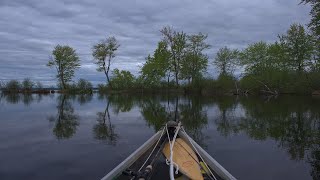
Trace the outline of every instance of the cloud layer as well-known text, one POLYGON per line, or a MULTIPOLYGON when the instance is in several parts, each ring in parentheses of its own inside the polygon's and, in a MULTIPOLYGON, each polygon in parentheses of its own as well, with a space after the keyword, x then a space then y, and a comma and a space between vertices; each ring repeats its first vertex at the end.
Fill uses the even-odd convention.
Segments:
MULTIPOLYGON (((52 50, 56 44, 67 44, 75 48, 80 55, 82 66, 76 75, 76 79, 82 77, 94 82, 94 84, 105 81, 103 74, 96 71, 91 55, 91 47, 97 42, 109 36, 115 36, 121 44, 115 60, 112 66, 118 68, 132 71, 135 75, 139 72, 139 68, 148 54, 152 53, 161 37, 159 30, 164 26, 172 26, 176 29, 191 33, 203 32, 208 34, 208 42, 213 47, 207 52, 211 60, 219 47, 227 46, 240 49, 250 43, 262 40, 269 42, 276 40, 278 34, 284 33, 292 23, 308 24, 310 7, 303 5, 299 5, 299 0, 256 0, 252 1, 246 0, 174 0, 165 0, 161 1, 151 0, 126 0, 108 1, 76 0, 72 2, 68 0, 14 0, 0 0, 0 80, 19 79, 29 77, 34 80, 39 80, 48 85, 55 84, 55 72, 45 66, 52 50)), ((214 68, 211 67, 209 73, 214 74, 214 68)))

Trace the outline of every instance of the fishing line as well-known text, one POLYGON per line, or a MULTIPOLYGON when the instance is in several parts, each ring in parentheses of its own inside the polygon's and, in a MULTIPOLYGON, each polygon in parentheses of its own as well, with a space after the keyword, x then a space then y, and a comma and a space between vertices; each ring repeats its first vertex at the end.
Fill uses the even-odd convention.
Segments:
POLYGON ((163 129, 159 139, 158 140, 153 149, 149 155, 146 160, 143 164, 138 171, 139 173, 141 170, 147 162, 153 153, 155 149, 160 141, 163 135, 164 131, 164 129, 163 129))

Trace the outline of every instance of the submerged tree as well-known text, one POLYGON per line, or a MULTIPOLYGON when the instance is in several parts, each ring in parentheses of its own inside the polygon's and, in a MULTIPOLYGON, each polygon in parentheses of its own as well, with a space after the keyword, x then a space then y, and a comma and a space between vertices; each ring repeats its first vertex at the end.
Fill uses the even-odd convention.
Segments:
POLYGON ((206 72, 208 64, 208 57, 207 55, 203 53, 203 51, 210 48, 210 45, 205 42, 208 36, 204 34, 200 33, 196 34, 187 36, 188 41, 186 51, 184 57, 182 61, 181 75, 182 79, 186 79, 190 82, 189 83, 202 77, 204 72, 206 72))
POLYGON ((92 52, 93 51, 92 55, 94 58, 98 67, 97 70, 97 71, 102 72, 104 72, 108 82, 109 85, 112 89, 112 85, 110 81, 109 74, 111 62, 113 58, 114 58, 116 54, 115 53, 118 49, 120 45, 116 39, 115 37, 110 37, 100 42, 93 46, 92 52))
POLYGON ((55 67, 57 71, 57 76, 56 76, 59 80, 59 85, 61 85, 63 89, 67 89, 67 83, 71 81, 73 76, 76 69, 80 68, 80 61, 78 56, 75 50, 71 47, 66 45, 66 46, 57 45, 54 49, 52 53, 53 54, 53 58, 48 62, 47 66, 51 67, 49 68, 55 67))

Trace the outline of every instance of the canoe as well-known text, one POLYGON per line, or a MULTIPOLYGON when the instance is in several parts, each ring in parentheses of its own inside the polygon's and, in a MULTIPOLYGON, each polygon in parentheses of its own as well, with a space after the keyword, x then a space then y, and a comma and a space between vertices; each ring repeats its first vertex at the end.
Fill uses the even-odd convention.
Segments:
POLYGON ((185 132, 182 125, 181 130, 176 131, 178 124, 179 123, 170 121, 163 128, 155 134, 121 163, 100 180, 112 180, 116 179, 121 180, 140 179, 138 180, 149 179, 155 180, 160 179, 170 179, 169 165, 173 163, 174 170, 174 179, 198 179, 196 180, 209 179, 236 180, 237 179, 233 176, 201 147, 185 132), (176 138, 174 143, 172 142, 174 137, 175 132, 177 132, 176 138), (172 163, 170 163, 170 156, 172 152, 172 163), (173 144, 171 149, 170 143, 173 144))

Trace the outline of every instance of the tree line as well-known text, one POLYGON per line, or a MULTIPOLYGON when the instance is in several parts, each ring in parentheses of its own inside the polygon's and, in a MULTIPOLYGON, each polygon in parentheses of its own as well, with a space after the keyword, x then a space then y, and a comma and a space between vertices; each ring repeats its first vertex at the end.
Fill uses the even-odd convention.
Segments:
MULTIPOLYGON (((156 89, 182 89, 188 91, 197 91, 203 93, 233 93, 237 94, 244 93, 266 93, 270 94, 289 93, 309 93, 320 88, 320 58, 319 1, 315 0, 304 0, 300 3, 308 3, 313 7, 310 13, 311 19, 307 29, 302 24, 292 24, 285 34, 278 35, 278 40, 273 43, 268 43, 262 41, 250 44, 244 49, 234 49, 227 47, 220 48, 216 54, 214 59, 210 60, 206 53, 210 50, 211 46, 207 41, 208 35, 200 32, 196 34, 187 34, 182 31, 178 31, 171 27, 167 26, 160 30, 162 37, 153 53, 148 55, 145 62, 141 68, 138 76, 134 76, 131 72, 123 70, 115 69, 111 72, 111 62, 115 61, 116 54, 120 45, 115 37, 109 37, 93 45, 92 50, 92 56, 98 72, 103 72, 106 77, 106 84, 99 84, 98 89, 102 92, 113 90, 156 89), (217 78, 210 77, 208 70, 209 63, 213 65, 219 73, 217 78)), ((56 69, 58 82, 58 85, 63 91, 74 92, 81 89, 81 84, 88 89, 92 88, 91 83, 82 79, 77 83, 73 83, 72 79, 76 70, 80 68, 80 59, 75 49, 67 45, 57 45, 52 52, 52 56, 47 65, 49 67, 56 69)))

